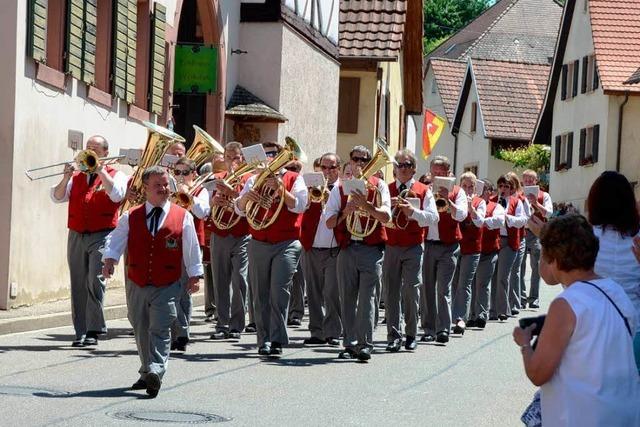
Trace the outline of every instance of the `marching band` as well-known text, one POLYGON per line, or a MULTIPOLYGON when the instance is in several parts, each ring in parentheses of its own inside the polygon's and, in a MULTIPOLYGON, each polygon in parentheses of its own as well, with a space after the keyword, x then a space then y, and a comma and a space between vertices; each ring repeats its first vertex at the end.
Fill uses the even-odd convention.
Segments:
POLYGON ((451 333, 463 335, 467 327, 485 328, 488 320, 505 320, 527 306, 538 308, 540 242, 526 227, 531 214, 546 220, 551 212, 549 195, 537 188, 537 175, 531 170, 523 174, 524 188, 515 172, 501 176, 495 186, 467 171, 455 182, 447 157, 436 156, 431 160, 429 173, 418 181, 415 177, 417 162, 414 153, 404 148, 391 156, 380 139, 373 154, 365 145, 352 148, 345 166, 336 153, 327 153, 314 161, 318 183, 307 184, 307 174, 296 172, 306 160, 303 150, 289 137, 284 146, 274 142, 261 144, 267 160, 246 159, 242 144, 230 141, 223 148, 201 129, 196 129, 197 139, 187 152, 182 139, 168 130, 149 124, 149 137, 132 180, 108 164, 108 141, 97 135, 86 142, 92 159, 65 166, 62 180, 50 191, 54 203, 69 202, 69 259, 75 346, 95 345, 107 328, 102 314, 106 280, 113 276, 115 263, 124 255, 129 319, 133 327, 141 365, 134 389, 145 389, 152 398, 158 394, 171 350, 187 351, 191 313, 191 293, 198 290, 207 263, 211 271, 207 315, 212 317, 213 300, 217 311, 211 340, 238 339, 256 323, 258 355, 278 358, 289 342, 287 330, 294 274, 306 289, 310 334, 304 345, 343 346, 339 358, 369 361, 374 350, 373 333, 377 323, 378 301, 384 300, 388 352, 416 351, 419 326, 423 329, 422 341, 446 344, 451 333), (531 257, 532 281, 528 296, 523 281, 526 253, 531 257), (378 174, 389 163, 393 164, 393 176, 388 185, 378 174), (167 152, 180 158, 170 168, 159 166, 167 152))

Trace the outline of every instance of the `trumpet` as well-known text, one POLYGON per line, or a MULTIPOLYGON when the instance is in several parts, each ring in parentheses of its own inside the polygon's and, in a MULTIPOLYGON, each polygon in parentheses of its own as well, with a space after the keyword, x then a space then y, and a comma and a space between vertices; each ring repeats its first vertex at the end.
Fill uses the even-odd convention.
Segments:
POLYGON ((213 175, 213 172, 210 172, 199 177, 188 187, 187 191, 177 191, 171 195, 171 201, 181 207, 189 211, 193 205, 193 199, 198 188, 213 175))
POLYGON ((450 209, 449 203, 450 203, 448 199, 441 197, 438 193, 435 198, 435 202, 437 210, 440 213, 445 213, 449 211, 450 209))
POLYGON ((39 176, 34 176, 32 172, 40 171, 57 167, 71 163, 75 163, 79 171, 86 174, 93 174, 102 165, 112 164, 125 157, 126 156, 98 157, 96 152, 90 149, 86 149, 79 152, 71 162, 62 162, 36 168, 26 170, 25 175, 32 181, 38 180, 50 177, 62 175, 65 173, 64 172, 60 172, 39 176))
MULTIPOLYGON (((212 221, 219 230, 227 230, 235 226, 241 218, 240 216, 236 214, 230 199, 227 200, 231 203, 225 206, 220 206, 216 205, 212 207, 210 217, 212 221)), ((251 172, 259 166, 260 162, 253 162, 249 164, 245 163, 239 166, 234 172, 229 174, 223 181, 232 188, 237 188, 241 183, 242 177, 246 174, 251 172)))
MULTIPOLYGON (((401 215, 402 211, 397 205, 392 209, 391 220, 387 227, 392 228, 404 230, 408 227, 409 223, 409 219, 405 215, 401 215), (401 221, 402 217, 404 217, 404 221, 401 221)), ((398 202, 407 202, 408 198, 416 197, 415 193, 409 189, 405 189, 397 196, 398 202)))
POLYGON ((320 203, 324 205, 327 201, 329 197, 330 193, 328 189, 328 183, 326 179, 325 180, 324 186, 309 187, 309 199, 311 203, 320 203))

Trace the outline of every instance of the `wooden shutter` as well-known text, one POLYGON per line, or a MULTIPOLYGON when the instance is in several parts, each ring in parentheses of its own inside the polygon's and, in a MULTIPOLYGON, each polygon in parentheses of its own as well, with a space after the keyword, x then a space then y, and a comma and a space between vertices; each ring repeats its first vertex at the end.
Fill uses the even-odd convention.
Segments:
POLYGON ((477 109, 477 103, 473 102, 471 106, 472 106, 471 111, 471 119, 470 130, 471 132, 475 132, 477 128, 477 114, 478 116, 477 109))
POLYGON ((596 59, 594 55, 592 58, 593 63, 594 61, 593 68, 593 90, 595 91, 599 86, 599 78, 598 73, 596 59))
POLYGON ((574 72, 573 81, 573 97, 577 96, 578 92, 578 85, 579 75, 580 61, 575 59, 574 63, 574 67, 573 72, 574 72))
POLYGON ((89 84, 93 84, 95 79, 95 62, 96 40, 97 14, 97 0, 70 0, 68 4, 67 13, 67 30, 65 60, 65 71, 74 77, 80 79, 89 84))
POLYGON ((136 52, 137 3, 136 0, 114 0, 114 10, 113 53, 112 80, 115 96, 125 100, 130 103, 134 102, 135 96, 136 52))
POLYGON ((560 135, 557 135, 555 139, 555 170, 558 171, 559 169, 561 153, 561 145, 562 139, 560 135))
POLYGON ((406 110, 404 105, 399 106, 399 137, 398 150, 406 148, 406 110))
POLYGON ((35 60, 42 63, 46 62, 47 25, 47 0, 29 0, 28 20, 27 29, 27 55, 31 57, 35 60))
POLYGON ((567 169, 570 169, 572 166, 573 145, 573 132, 572 132, 568 134, 567 141, 567 169))
POLYGON ((589 59, 588 55, 583 57, 582 66, 582 73, 581 88, 581 92, 582 94, 586 93, 587 89, 588 74, 589 66, 589 59))
POLYGON ((580 130, 580 135, 579 156, 579 165, 583 165, 585 164, 585 160, 586 138, 587 130, 588 129, 584 128, 580 130))
POLYGON ((97 0, 85 0, 84 3, 85 7, 84 12, 84 34, 83 57, 83 65, 82 80, 88 84, 95 84, 95 79, 97 31, 97 0))
POLYGON ((592 153, 593 163, 596 163, 598 161, 599 145, 599 125, 594 125, 592 132, 593 132, 592 139, 592 153))
POLYGON ((338 128, 338 133, 345 133, 358 134, 359 99, 360 93, 360 78, 354 77, 341 77, 339 84, 338 128))
POLYGON ((149 90, 149 105, 150 111, 158 114, 162 114, 163 108, 164 83, 165 67, 165 37, 166 15, 166 6, 156 2, 154 5, 154 10, 152 22, 151 62, 149 90))
POLYGON ((561 91, 561 100, 566 100, 567 94, 567 81, 568 65, 564 64, 562 67, 561 91))

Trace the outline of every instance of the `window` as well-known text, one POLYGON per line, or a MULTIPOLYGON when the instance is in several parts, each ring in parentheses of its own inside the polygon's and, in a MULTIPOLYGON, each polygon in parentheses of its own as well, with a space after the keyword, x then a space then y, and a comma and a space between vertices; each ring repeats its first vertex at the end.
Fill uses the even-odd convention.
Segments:
POLYGON ((589 0, 583 0, 583 13, 587 13, 588 11, 588 4, 589 0))
POLYGON ((579 164, 583 166, 593 164, 598 161, 599 143, 599 125, 596 125, 581 129, 580 134, 579 160, 579 164))
POLYGON ((437 92, 437 84, 435 80, 435 78, 432 82, 431 88, 431 92, 432 94, 436 94, 437 92))
POLYGON ((578 93, 578 89, 579 67, 580 61, 576 60, 572 62, 563 65, 562 72, 561 100, 569 100, 575 97, 578 93))
POLYGON ((573 140, 573 132, 571 132, 556 136, 555 143, 555 170, 558 171, 567 170, 571 168, 572 164, 573 140))
POLYGON ((581 93, 588 93, 593 91, 598 88, 599 82, 596 64, 594 55, 592 55, 583 57, 582 64, 582 74, 581 93))
POLYGON ((104 92, 110 93, 111 89, 110 80, 112 51, 111 52, 113 5, 113 0, 99 0, 97 4, 97 20, 96 37, 95 56, 96 60, 95 69, 95 86, 104 92))
POLYGON ((471 119, 470 130, 471 132, 475 132, 477 127, 477 102, 473 102, 471 105, 471 119))
POLYGON ((360 78, 352 77, 341 77, 339 84, 338 128, 338 133, 345 133, 358 134, 358 129, 359 99, 360 93, 360 78))
POLYGON ((468 164, 464 165, 464 172, 470 172, 474 173, 474 175, 478 176, 478 163, 471 163, 473 164, 468 164))
POLYGON ((66 0, 53 0, 48 2, 46 24, 46 65, 56 70, 63 71, 64 67, 65 33, 65 24, 67 12, 67 4, 66 0))
POLYGON ((399 108, 399 135, 398 150, 406 148, 406 110, 403 104, 399 108))

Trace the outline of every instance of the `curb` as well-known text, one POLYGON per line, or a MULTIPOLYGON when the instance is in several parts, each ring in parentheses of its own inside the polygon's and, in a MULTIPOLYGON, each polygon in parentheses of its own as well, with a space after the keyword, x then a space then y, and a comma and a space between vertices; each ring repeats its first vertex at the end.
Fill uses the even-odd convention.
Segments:
MULTIPOLYGON (((22 317, 0 322, 0 335, 4 335, 23 332, 60 327, 71 326, 71 311, 63 312, 38 316, 34 316, 22 317)), ((109 306, 104 308, 105 321, 127 318, 127 306, 126 305, 119 305, 109 306)), ((193 304, 194 307, 204 305, 204 294, 200 293, 192 296, 193 304)))

